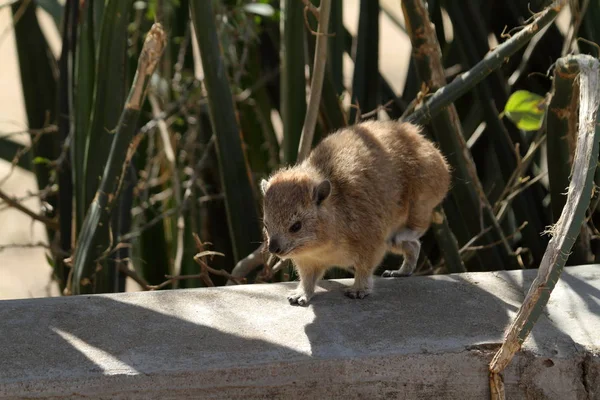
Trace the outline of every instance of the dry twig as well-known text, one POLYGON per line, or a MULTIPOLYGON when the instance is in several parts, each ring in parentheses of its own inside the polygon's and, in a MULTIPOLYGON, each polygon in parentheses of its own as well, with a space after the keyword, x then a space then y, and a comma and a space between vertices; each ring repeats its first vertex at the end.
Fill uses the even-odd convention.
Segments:
MULTIPOLYGON (((327 54, 327 47, 328 37, 322 33, 327 33, 329 24, 329 19, 331 4, 331 0, 321 0, 319 11, 318 35, 316 39, 315 55, 313 69, 313 73, 310 92, 310 97, 301 135, 299 149, 297 158, 299 162, 306 158, 311 148, 321 100, 322 89, 325 73, 327 54)), ((310 0, 305 0, 305 2, 310 4, 310 0)))
POLYGON ((5 191, 0 190, 0 200, 4 201, 7 205, 20 211, 26 214, 33 219, 40 222, 44 224, 49 228, 57 230, 59 226, 58 222, 54 219, 49 218, 45 216, 37 214, 19 203, 16 199, 12 198, 4 192, 5 191))

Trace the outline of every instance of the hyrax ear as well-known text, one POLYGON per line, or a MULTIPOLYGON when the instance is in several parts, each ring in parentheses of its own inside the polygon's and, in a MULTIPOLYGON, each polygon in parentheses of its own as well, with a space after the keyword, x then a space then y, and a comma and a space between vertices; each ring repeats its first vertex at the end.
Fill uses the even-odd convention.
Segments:
POLYGON ((313 191, 313 199, 317 205, 319 205, 330 196, 331 192, 331 183, 329 180, 325 179, 316 186, 313 191))
POLYGON ((263 178, 260 183, 260 185, 261 191, 263 195, 265 194, 267 189, 268 189, 268 182, 267 180, 263 178))

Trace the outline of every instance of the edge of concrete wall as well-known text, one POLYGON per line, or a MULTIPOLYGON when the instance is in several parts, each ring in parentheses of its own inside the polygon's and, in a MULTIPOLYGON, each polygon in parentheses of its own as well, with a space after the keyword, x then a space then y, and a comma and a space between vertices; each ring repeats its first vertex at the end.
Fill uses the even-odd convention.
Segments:
MULTIPOLYGON (((296 283, 269 284, 200 289, 6 301, 0 301, 0 398, 110 398, 114 399, 227 398, 329 398, 476 399, 489 398, 487 366, 538 271, 521 271, 460 274, 399 279, 376 279, 374 294, 363 300, 350 300, 341 293, 353 280, 323 281, 309 307, 290 306, 284 296, 296 283)), ((600 399, 600 267, 592 265, 566 268, 544 313, 521 351, 503 374, 508 399, 600 399)))

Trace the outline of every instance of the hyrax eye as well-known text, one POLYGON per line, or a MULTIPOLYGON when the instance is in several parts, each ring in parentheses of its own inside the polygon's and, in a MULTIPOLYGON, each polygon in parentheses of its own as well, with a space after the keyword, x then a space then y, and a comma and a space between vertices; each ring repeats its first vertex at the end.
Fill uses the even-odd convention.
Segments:
POLYGON ((289 229, 290 232, 293 233, 297 232, 301 229, 302 225, 300 221, 298 221, 294 223, 289 229))

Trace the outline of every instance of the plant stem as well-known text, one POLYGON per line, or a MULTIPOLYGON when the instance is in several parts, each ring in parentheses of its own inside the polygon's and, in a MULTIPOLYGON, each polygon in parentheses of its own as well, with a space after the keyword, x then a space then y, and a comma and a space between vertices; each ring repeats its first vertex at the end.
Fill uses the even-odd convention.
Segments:
POLYGON ((310 97, 302 131, 300 139, 297 161, 299 162, 305 159, 308 155, 311 148, 321 100, 321 96, 326 67, 327 55, 327 51, 329 18, 331 6, 331 0, 321 0, 319 11, 319 17, 313 73, 311 87, 310 97))
POLYGON ((141 135, 134 136, 141 108, 146 96, 146 91, 152 75, 164 50, 166 42, 166 35, 160 23, 154 23, 146 38, 139 60, 136 74, 116 130, 100 185, 83 223, 78 245, 75 250, 73 266, 72 294, 80 294, 84 291, 90 291, 94 288, 104 289, 98 284, 107 285, 96 277, 98 259, 105 256, 111 252, 112 238, 110 230, 112 208, 117 204, 124 175, 131 159, 142 137, 141 135), (98 238, 110 237, 111 241, 107 246, 98 238))
POLYGON ((505 61, 509 57, 521 48, 539 32, 544 27, 554 21, 554 20, 567 2, 566 0, 555 0, 552 4, 538 14, 534 20, 511 38, 497 47, 494 51, 489 52, 484 58, 471 69, 456 79, 446 86, 439 89, 417 110, 406 118, 407 121, 421 124, 425 123, 480 82, 493 71, 501 66, 505 61))
MULTIPOLYGON (((490 363, 491 384, 499 381, 498 376, 510 362, 530 333, 546 305, 564 267, 567 257, 585 220, 585 214, 590 201, 598 158, 600 133, 600 62, 589 55, 567 56, 564 61, 569 65, 579 68, 579 129, 571 180, 569 186, 567 200, 557 224, 551 228, 552 237, 543 258, 536 278, 533 282, 500 348, 490 363)), ((502 398, 503 394, 501 391, 495 398, 502 398)), ((498 389, 493 385, 494 392, 498 389)))
POLYGON ((258 213, 249 165, 245 155, 236 113, 219 40, 211 1, 199 0, 191 0, 190 5, 190 12, 199 48, 204 74, 204 83, 207 93, 211 126, 216 139, 220 176, 224 193, 228 227, 233 246, 233 258, 235 262, 253 251, 254 244, 261 240, 258 213))
MULTIPOLYGON (((469 183, 455 186, 455 194, 462 199, 456 203, 461 204, 464 215, 468 215, 468 209, 482 209, 487 214, 487 218, 504 245, 506 254, 510 254, 511 250, 508 245, 478 178, 473 160, 465 141, 459 117, 454 104, 450 105, 432 118, 432 128, 443 152, 447 155, 456 174, 456 180, 469 183)), ((402 5, 407 29, 413 48, 413 56, 418 75, 421 81, 427 86, 427 90, 436 90, 445 85, 446 81, 442 64, 442 52, 435 33, 434 27, 429 18, 428 11, 422 0, 403 0, 402 5)), ((504 263, 496 249, 486 249, 489 263, 497 268, 501 267, 504 263)), ((481 229, 476 218, 470 217, 467 222, 473 236, 481 229)), ((447 262, 461 258, 455 254, 444 254, 447 262)), ((449 228, 445 235, 436 235, 438 241, 445 240, 440 236, 453 235, 449 228)), ((454 270, 464 270, 464 265, 450 266, 454 270)), ((458 248, 454 249, 447 246, 441 248, 449 251, 454 250, 458 253, 458 248)), ((487 242, 492 242, 488 234, 487 242)))

